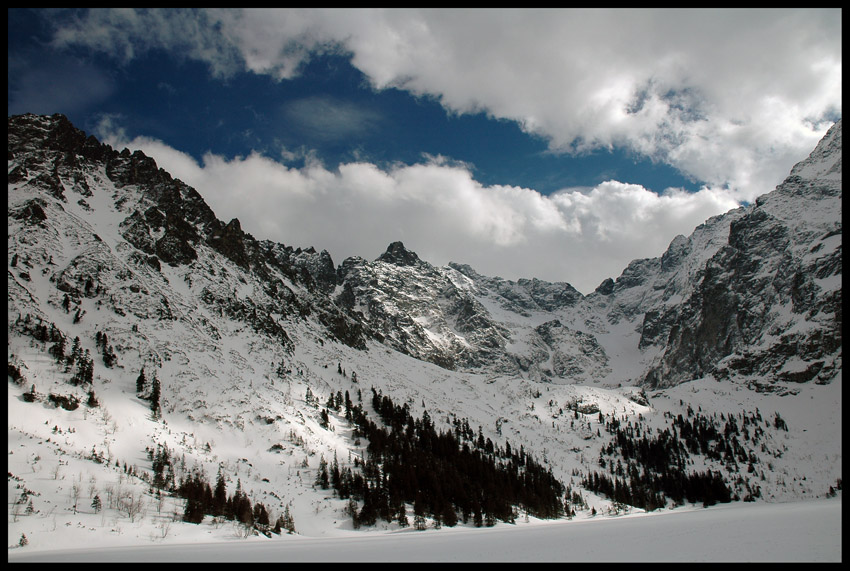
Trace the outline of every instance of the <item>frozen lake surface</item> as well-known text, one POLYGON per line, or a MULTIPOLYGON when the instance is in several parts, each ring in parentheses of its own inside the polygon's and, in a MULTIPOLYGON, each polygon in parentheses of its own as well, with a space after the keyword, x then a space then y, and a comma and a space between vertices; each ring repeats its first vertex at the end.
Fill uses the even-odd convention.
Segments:
POLYGON ((780 504, 733 504, 620 517, 538 523, 533 525, 500 525, 493 528, 464 528, 386 533, 364 532, 354 536, 319 538, 287 536, 270 540, 263 538, 210 543, 176 544, 28 552, 25 548, 9 550, 9 562, 141 562, 145 561, 206 562, 629 562, 784 562, 841 562, 841 503, 839 499, 780 504))

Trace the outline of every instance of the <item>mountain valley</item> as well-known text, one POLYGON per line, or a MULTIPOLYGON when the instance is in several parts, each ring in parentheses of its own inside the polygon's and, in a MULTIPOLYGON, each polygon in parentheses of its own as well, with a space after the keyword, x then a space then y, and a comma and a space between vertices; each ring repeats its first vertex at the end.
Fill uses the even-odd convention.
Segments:
POLYGON ((327 252, 254 238, 237 220, 220 221, 196 190, 173 177, 140 151, 117 151, 80 131, 62 116, 19 115, 8 119, 9 547, 25 534, 32 549, 49 549, 57 525, 81 543, 97 534, 117 546, 179 538, 178 528, 201 525, 215 536, 325 535, 526 522, 554 518, 587 518, 740 502, 783 502, 836 496, 841 491, 841 122, 836 123, 808 158, 794 166, 783 183, 747 205, 708 220, 688 236, 677 236, 658 258, 636 260, 585 296, 567 283, 483 276, 461 261, 437 268, 396 241, 374 260, 351 257, 336 265, 327 252), (518 485, 510 497, 487 476, 449 483, 461 452, 518 485), (434 455, 401 462, 414 474, 405 477, 383 444, 396 438, 399 450, 420 449, 434 455), (133 535, 138 521, 155 522, 160 538, 133 535), (227 502, 212 508, 210 493, 221 482, 227 502), (248 499, 247 517, 231 504, 248 499), (448 457, 437 452, 445 438, 448 457))

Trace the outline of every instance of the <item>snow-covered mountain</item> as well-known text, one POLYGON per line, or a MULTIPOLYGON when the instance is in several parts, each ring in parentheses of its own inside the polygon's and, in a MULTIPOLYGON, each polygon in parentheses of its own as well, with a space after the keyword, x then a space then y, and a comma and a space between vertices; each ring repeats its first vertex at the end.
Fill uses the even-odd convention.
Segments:
POLYGON ((343 262, 337 274, 338 302, 353 310, 383 342, 407 354, 453 369, 476 370, 484 368, 546 382, 598 381, 666 387, 710 374, 725 377, 732 375, 770 390, 785 390, 774 386, 776 381, 830 381, 841 367, 841 124, 835 125, 808 159, 795 167, 786 181, 751 205, 708 220, 689 237, 677 236, 660 258, 633 261, 616 281, 608 280, 586 298, 566 283, 548 283, 534 279, 515 282, 481 276, 470 267, 453 263, 437 269, 394 242, 374 263, 356 257, 343 262))
MULTIPOLYGON (((607 280, 586 297, 567 284, 485 277, 461 263, 436 268, 396 241, 374 262, 353 256, 336 267, 328 253, 255 239, 237 220, 220 221, 196 190, 173 178, 141 152, 117 151, 76 129, 64 116, 21 115, 8 120, 9 495, 11 544, 24 532, 32 544, 49 545, 44 528, 70 505, 37 505, 26 515, 21 495, 36 505, 58 486, 90 492, 84 504, 74 496, 74 514, 117 481, 145 498, 147 517, 163 519, 162 501, 182 515, 187 498, 156 495, 153 486, 159 447, 168 449, 175 484, 200 471, 212 484, 223 473, 228 495, 239 490, 277 515, 293 513, 298 533, 317 536, 353 528, 351 501, 316 483, 324 462, 360 470, 368 454, 362 431, 332 398, 345 394, 374 420, 381 418, 372 397, 378 393, 447 432, 465 424, 506 462, 505 443, 539 460, 564 486, 565 515, 575 517, 678 505, 670 488, 649 499, 616 496, 595 471, 636 488, 659 476, 649 464, 629 475, 621 466, 648 461, 622 445, 631 438, 652 448, 670 434, 683 442, 678 473, 718 475, 733 499, 779 500, 821 497, 841 489, 841 122, 832 127, 808 159, 796 165, 783 183, 748 206, 708 220, 689 237, 677 236, 662 257, 633 261, 616 280, 607 280)), ((111 517, 134 519, 119 496, 110 496, 111 517)), ((387 530, 400 526, 394 519, 377 524, 387 530)), ((426 514, 431 525, 441 516, 426 514)))

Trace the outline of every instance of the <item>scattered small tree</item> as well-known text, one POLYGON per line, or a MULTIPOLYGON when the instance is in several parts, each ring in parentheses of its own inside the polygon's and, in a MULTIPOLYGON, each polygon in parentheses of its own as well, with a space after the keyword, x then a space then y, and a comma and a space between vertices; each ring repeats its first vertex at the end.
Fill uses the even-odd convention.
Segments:
POLYGON ((73 506, 74 514, 78 513, 77 512, 77 508, 78 502, 81 492, 80 486, 76 483, 73 483, 71 490, 71 496, 73 500, 73 506))
POLYGON ((282 523, 283 528, 286 529, 289 534, 292 534, 296 532, 293 515, 292 517, 288 504, 284 511, 282 523))
POLYGON ((13 505, 13 522, 17 522, 22 510, 22 505, 23 505, 19 499, 16 499, 13 505))
POLYGON ((130 492, 119 499, 119 510, 127 515, 132 523, 136 519, 134 518, 140 514, 144 507, 143 498, 131 492, 130 492))
POLYGON ((170 531, 172 521, 168 519, 163 517, 157 525, 157 530, 158 528, 160 538, 165 539, 168 535, 170 531))

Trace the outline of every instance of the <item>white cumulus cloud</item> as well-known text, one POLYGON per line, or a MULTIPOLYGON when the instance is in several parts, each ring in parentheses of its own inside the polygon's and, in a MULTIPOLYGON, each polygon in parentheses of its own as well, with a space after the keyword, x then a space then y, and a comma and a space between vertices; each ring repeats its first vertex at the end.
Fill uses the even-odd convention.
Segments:
POLYGON ((553 152, 576 152, 619 147, 665 163, 710 186, 727 186, 748 201, 781 181, 789 167, 806 156, 841 112, 841 9, 314 9, 92 10, 81 16, 56 22, 55 45, 83 45, 126 58, 156 47, 208 63, 214 75, 227 75, 241 69, 282 79, 297 75, 302 64, 318 52, 347 53, 376 89, 392 87, 436 98, 451 113, 485 112, 495 117, 515 121, 529 132, 548 138, 553 152))

